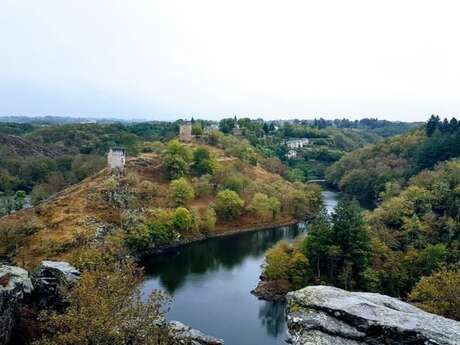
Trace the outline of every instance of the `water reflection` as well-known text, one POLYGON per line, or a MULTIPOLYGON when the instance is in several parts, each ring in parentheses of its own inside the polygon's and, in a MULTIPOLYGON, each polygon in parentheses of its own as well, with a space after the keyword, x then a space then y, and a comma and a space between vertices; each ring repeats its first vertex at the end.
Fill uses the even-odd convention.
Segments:
POLYGON ((186 323, 204 332, 224 339, 226 345, 275 344, 279 345, 284 343, 286 329, 283 303, 273 303, 259 300, 249 293, 257 284, 266 250, 281 239, 291 240, 305 232, 305 226, 295 225, 254 232, 250 232, 228 237, 216 238, 182 247, 158 257, 152 258, 144 263, 145 267, 146 279, 143 286, 143 292, 148 293, 154 289, 162 288, 174 296, 174 302, 168 317, 186 323))
POLYGON ((244 233, 239 235, 222 238, 215 238, 181 247, 170 251, 161 256, 152 258, 144 262, 146 274, 150 278, 158 277, 163 288, 172 294, 177 290, 182 287, 188 275, 193 274, 203 275, 207 272, 221 269, 229 271, 239 265, 248 257, 258 257, 263 256, 264 252, 275 243, 281 239, 293 239, 305 230, 305 226, 299 225, 295 225, 260 231, 244 233))
POLYGON ((337 204, 337 193, 332 191, 326 190, 325 189, 322 193, 323 197, 324 205, 326 209, 326 211, 330 214, 333 212, 337 204))
POLYGON ((266 303, 260 306, 258 315, 261 322, 263 326, 265 326, 267 333, 275 337, 285 334, 286 330, 285 319, 285 302, 274 302, 272 303, 266 303))
MULTIPOLYGON (((175 298, 167 318, 181 321, 208 334, 224 339, 226 345, 280 345, 285 344, 285 305, 279 302, 275 303, 259 300, 249 292, 257 285, 264 257, 264 252, 279 240, 284 239, 290 240, 307 231, 305 224, 245 233, 232 236, 212 239, 182 247, 144 262, 146 276, 142 288, 145 295, 155 289, 164 289, 175 298)), ((335 193, 327 193, 324 197, 329 210, 335 206, 335 193)))

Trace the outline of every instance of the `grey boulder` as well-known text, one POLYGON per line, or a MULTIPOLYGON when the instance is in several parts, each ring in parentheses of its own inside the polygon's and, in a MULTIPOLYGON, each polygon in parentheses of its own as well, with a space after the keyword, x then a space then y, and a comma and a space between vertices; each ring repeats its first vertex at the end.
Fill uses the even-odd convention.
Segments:
POLYGON ((66 262, 60 261, 43 261, 32 274, 32 282, 35 289, 34 294, 37 300, 40 308, 46 308, 61 309, 66 305, 61 295, 61 290, 70 286, 76 282, 80 277, 80 272, 73 266, 66 262))
POLYGON ((170 321, 169 324, 170 333, 176 344, 197 345, 222 345, 224 344, 223 340, 212 337, 204 334, 198 330, 192 328, 177 321, 170 321))
POLYGON ((311 286, 300 290, 288 293, 287 298, 288 303, 287 320, 292 343, 296 345, 361 345, 366 344, 375 345, 380 344, 397 345, 460 345, 460 323, 437 315, 431 314, 395 298, 375 293, 349 292, 337 288, 326 286, 311 286))
POLYGON ((19 267, 4 265, 0 265, 0 345, 7 344, 10 340, 11 334, 15 324, 18 305, 23 299, 29 297, 33 290, 33 288, 31 280, 27 271, 19 267))

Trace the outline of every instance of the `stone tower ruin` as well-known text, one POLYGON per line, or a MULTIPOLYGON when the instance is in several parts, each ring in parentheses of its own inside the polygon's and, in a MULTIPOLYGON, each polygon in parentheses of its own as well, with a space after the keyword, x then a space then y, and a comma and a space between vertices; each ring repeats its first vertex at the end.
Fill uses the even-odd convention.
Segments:
POLYGON ((188 142, 192 141, 192 124, 187 122, 180 125, 179 140, 181 141, 188 142))
POLYGON ((113 172, 123 172, 125 167, 126 157, 126 153, 125 149, 119 148, 110 148, 109 153, 108 151, 107 159, 108 169, 113 172))

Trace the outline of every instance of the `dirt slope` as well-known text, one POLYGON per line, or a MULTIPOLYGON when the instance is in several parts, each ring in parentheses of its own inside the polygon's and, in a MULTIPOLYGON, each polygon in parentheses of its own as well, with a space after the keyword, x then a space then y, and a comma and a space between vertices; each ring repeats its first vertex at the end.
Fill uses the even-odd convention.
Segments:
MULTIPOLYGON (((45 258, 54 259, 66 259, 77 249, 96 239, 98 232, 102 229, 108 229, 115 232, 120 230, 123 210, 107 203, 94 202, 93 196, 102 190, 111 177, 111 173, 106 169, 60 192, 33 208, 22 210, 7 217, 0 219, 0 255, 7 256, 14 262, 26 268, 32 268, 45 258)), ((128 158, 125 178, 139 182, 147 180, 156 183, 158 188, 158 194, 150 203, 149 208, 161 207, 166 208, 170 207, 167 195, 169 182, 165 177, 160 157, 152 152, 133 158, 128 158)), ((245 212, 238 220, 227 222, 218 222, 215 229, 211 235, 217 235, 238 230, 288 223, 295 220, 292 216, 283 213, 275 220, 263 221, 245 212)), ((256 181, 262 184, 271 184, 280 180, 289 185, 291 184, 283 180, 280 176, 272 174, 258 166, 245 165, 236 158, 225 156, 223 151, 212 148, 222 165, 231 164, 240 164, 244 172, 244 176, 250 181, 256 181)), ((211 196, 204 198, 198 198, 187 204, 187 208, 208 209, 215 198, 211 196)), ((182 235, 187 239, 191 240, 202 238, 202 234, 191 233, 182 235)))

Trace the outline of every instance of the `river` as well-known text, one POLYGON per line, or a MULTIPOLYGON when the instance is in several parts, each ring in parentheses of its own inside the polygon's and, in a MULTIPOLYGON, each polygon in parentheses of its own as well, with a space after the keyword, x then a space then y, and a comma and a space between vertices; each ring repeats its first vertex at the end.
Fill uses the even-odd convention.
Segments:
MULTIPOLYGON (((150 258, 144 262, 145 272, 145 279, 142 287, 143 293, 147 294, 155 289, 163 289, 173 296, 173 303, 167 318, 180 321, 207 334, 223 339, 226 345, 259 345, 286 344, 285 304, 281 302, 268 302, 259 300, 249 292, 257 285, 264 257, 264 252, 281 239, 291 240, 307 230, 304 224, 243 233, 225 237, 210 239, 181 247, 163 255, 150 258)), ((330 191, 324 191, 323 196, 328 213, 333 210, 337 202, 337 193, 330 191)))

